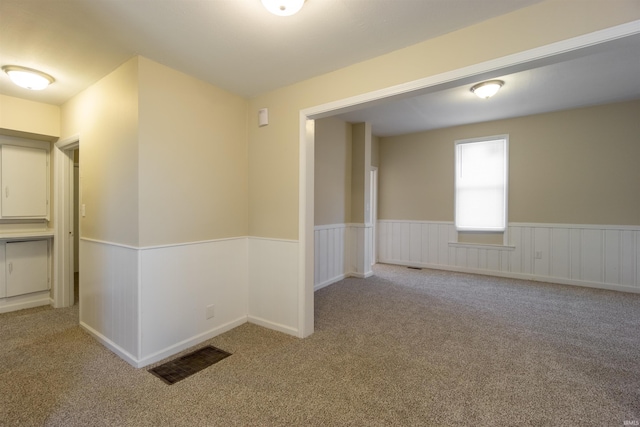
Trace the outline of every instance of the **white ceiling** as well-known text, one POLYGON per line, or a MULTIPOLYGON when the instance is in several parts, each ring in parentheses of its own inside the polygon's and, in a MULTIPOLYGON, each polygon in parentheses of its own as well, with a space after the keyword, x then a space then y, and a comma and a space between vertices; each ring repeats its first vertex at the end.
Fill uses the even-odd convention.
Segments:
MULTIPOLYGON (((265 11, 259 0, 0 0, 0 65, 21 65, 47 72, 57 79, 46 91, 27 91, 12 84, 4 73, 0 73, 0 94, 60 105, 104 76, 133 56, 138 54, 245 97, 250 97, 390 52, 541 1, 537 0, 308 0, 300 13, 292 17, 276 17, 265 11)), ((507 83, 493 99, 481 100, 469 92, 470 82, 458 87, 438 88, 437 92, 387 103, 340 115, 345 121, 372 121, 374 134, 384 136, 636 98, 640 98, 640 36, 634 36, 537 65, 534 69, 498 73, 483 78, 501 78, 507 83)))
POLYGON ((0 65, 20 65, 41 70, 55 77, 57 82, 44 92, 30 92, 13 86, 4 73, 0 73, 0 93, 59 105, 104 76, 134 55, 138 54, 243 96, 250 97, 359 62, 539 2, 533 0, 308 0, 300 13, 291 17, 277 17, 267 12, 258 0, 0 0, 0 65))
POLYGON ((469 90, 477 81, 427 94, 385 103, 339 115, 344 120, 350 122, 371 122, 373 135, 389 136, 488 121, 635 99, 640 99, 640 35, 634 35, 550 59, 551 64, 539 66, 519 72, 503 74, 499 72, 484 77, 481 81, 493 78, 501 79, 506 83, 495 96, 489 99, 480 99, 469 90))

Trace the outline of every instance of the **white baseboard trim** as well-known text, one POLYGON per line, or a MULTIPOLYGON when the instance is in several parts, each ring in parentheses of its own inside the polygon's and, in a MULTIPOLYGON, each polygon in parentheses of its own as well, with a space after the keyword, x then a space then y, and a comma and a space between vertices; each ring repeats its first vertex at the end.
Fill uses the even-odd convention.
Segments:
POLYGON ((488 270, 472 269, 461 267, 437 265, 412 262, 407 262, 392 260, 381 260, 380 263, 404 266, 439 270, 499 277, 527 280, 555 284, 585 287, 631 293, 640 293, 640 288, 635 287, 577 280, 533 275, 531 274, 507 272, 488 270))
MULTIPOLYGON (((11 312, 25 309, 38 307, 47 305, 51 305, 51 300, 48 294, 46 296, 36 299, 24 301, 15 302, 13 303, 9 302, 5 304, 0 306, 0 314, 3 313, 11 312)), ((9 299, 8 297, 4 302, 9 299)))
POLYGON ((314 286, 314 292, 338 282, 344 279, 351 277, 359 278, 364 279, 370 277, 374 275, 373 270, 363 274, 361 273, 351 272, 339 275, 314 286))
POLYGON ((80 321, 80 326, 96 339, 98 341, 117 355, 131 365, 135 367, 139 367, 137 359, 135 357, 115 343, 107 338, 85 323, 80 321))
POLYGON ((351 274, 342 274, 327 280, 314 286, 314 292, 319 290, 339 281, 351 276, 351 274))
POLYGON ((260 326, 282 332, 289 335, 298 336, 298 329, 288 326, 269 321, 258 317, 252 316, 248 316, 248 322, 260 326))
POLYGON ((236 319, 185 340, 145 357, 137 361, 136 367, 141 368, 169 357, 198 344, 228 331, 247 322, 247 316, 242 316, 236 319))
POLYGON ((101 343, 127 362, 136 368, 142 368, 153 363, 160 361, 177 353, 230 330, 247 322, 246 315, 233 321, 225 324, 181 342, 141 359, 138 359, 122 348, 83 322, 79 325, 101 343))
POLYGON ((370 272, 363 273, 359 273, 353 272, 348 274, 349 277, 354 277, 364 279, 370 277, 374 275, 373 271, 368 271, 370 272))

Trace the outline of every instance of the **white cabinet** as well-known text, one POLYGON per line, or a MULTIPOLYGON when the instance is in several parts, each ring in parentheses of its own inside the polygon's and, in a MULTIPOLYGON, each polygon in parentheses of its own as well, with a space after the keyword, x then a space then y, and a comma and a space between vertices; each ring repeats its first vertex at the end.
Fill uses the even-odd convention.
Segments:
POLYGON ((2 191, 2 200, 1 213, 3 218, 30 217, 46 217, 48 213, 48 207, 47 150, 38 148, 7 145, 2 145, 1 173, 2 191))
POLYGON ((0 298, 6 298, 6 274, 5 253, 5 246, 6 246, 4 242, 0 242, 0 298))
POLYGON ((0 313, 40 305, 49 301, 49 295, 51 271, 51 257, 50 252, 52 232, 47 228, 50 215, 50 157, 51 143, 47 141, 34 140, 4 135, 0 135, 0 313))
POLYGON ((0 218, 5 219, 49 219, 49 149, 48 144, 37 141, 21 140, 17 138, 1 137, 0 142, 0 183, 1 187, 0 206, 0 218))
POLYGON ((34 240, 30 241, 7 242, 4 244, 5 248, 5 268, 6 288, 5 297, 11 297, 34 292, 45 291, 49 289, 49 269, 48 240, 34 240))

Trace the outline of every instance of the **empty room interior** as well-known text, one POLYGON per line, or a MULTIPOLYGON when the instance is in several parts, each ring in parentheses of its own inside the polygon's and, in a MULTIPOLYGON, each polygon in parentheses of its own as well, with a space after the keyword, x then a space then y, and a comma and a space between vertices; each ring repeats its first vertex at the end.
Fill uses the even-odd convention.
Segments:
POLYGON ((275 0, 173 0, 150 1, 75 0, 0 0, 0 400, 0 425, 570 425, 640 425, 640 21, 640 4, 635 0, 529 0, 443 1, 275 0), (213 359, 176 379, 162 374, 206 351, 213 359))

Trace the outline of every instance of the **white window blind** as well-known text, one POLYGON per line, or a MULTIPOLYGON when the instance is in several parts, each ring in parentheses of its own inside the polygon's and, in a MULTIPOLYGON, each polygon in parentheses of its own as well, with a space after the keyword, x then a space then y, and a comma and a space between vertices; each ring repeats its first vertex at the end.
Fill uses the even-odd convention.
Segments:
POLYGON ((455 147, 455 225, 457 230, 478 231, 505 231, 507 222, 507 188, 508 166, 508 135, 494 137, 457 141, 455 147))

